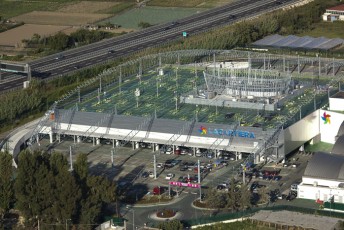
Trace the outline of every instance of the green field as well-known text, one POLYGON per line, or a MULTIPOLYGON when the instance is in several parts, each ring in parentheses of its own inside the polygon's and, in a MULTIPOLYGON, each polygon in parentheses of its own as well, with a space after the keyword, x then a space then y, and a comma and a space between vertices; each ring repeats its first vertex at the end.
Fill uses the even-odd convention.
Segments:
POLYGON ((340 38, 344 39, 344 22, 340 21, 335 21, 337 22, 321 22, 314 24, 314 29, 307 31, 298 35, 302 36, 323 37, 330 38, 340 38))
POLYGON ((100 22, 101 25, 106 22, 110 22, 114 24, 117 24, 124 28, 139 29, 138 24, 141 22, 146 22, 152 25, 164 23, 175 20, 192 15, 198 12, 204 11, 206 9, 188 8, 179 8, 173 7, 175 8, 155 7, 146 7, 142 8, 136 8, 128 11, 120 15, 118 15, 100 22))

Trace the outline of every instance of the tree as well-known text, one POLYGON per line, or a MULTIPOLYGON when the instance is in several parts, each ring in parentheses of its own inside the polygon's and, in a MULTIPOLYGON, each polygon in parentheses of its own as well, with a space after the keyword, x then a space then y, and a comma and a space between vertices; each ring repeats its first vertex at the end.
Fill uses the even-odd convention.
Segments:
POLYGON ((12 156, 7 152, 0 152, 0 215, 1 219, 3 219, 5 214, 7 214, 10 209, 11 204, 13 201, 14 196, 12 174, 12 156))
POLYGON ((233 177, 231 178, 230 187, 228 192, 227 207, 229 208, 233 211, 236 210, 237 206, 237 200, 238 196, 236 192, 235 191, 235 179, 233 177))
POLYGON ((239 203, 241 210, 244 210, 250 207, 251 207, 251 193, 248 188, 247 185, 242 185, 240 191, 241 195, 240 196, 239 203))
POLYGON ((225 193, 219 192, 215 189, 210 189, 210 190, 207 195, 206 201, 209 207, 212 208, 217 208, 215 209, 223 208, 225 207, 227 202, 227 198, 225 193))
POLYGON ((177 220, 173 220, 171 221, 159 223, 158 228, 164 230, 182 230, 183 228, 183 224, 179 221, 177 220))
POLYGON ((258 192, 259 198, 259 203, 263 203, 268 202, 269 198, 268 189, 265 187, 261 187, 263 188, 260 188, 258 192))
POLYGON ((138 27, 143 28, 147 28, 153 25, 149 24, 151 23, 141 21, 141 22, 138 23, 138 27))
POLYGON ((88 175, 88 167, 87 158, 87 154, 84 154, 82 153, 77 155, 76 160, 74 164, 74 171, 75 175, 79 181, 85 181, 88 175))

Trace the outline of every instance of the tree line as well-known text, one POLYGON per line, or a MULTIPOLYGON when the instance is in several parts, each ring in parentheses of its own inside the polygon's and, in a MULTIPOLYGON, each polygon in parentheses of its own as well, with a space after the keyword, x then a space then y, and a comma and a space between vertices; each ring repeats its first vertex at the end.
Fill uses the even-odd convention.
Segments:
POLYGON ((97 30, 80 29, 68 35, 62 32, 58 32, 57 34, 50 36, 46 37, 42 37, 38 34, 34 34, 31 39, 24 39, 23 42, 26 43, 27 47, 35 48, 37 53, 42 52, 46 50, 55 51, 61 51, 79 46, 90 44, 102 40, 102 39, 112 37, 113 33, 97 30))
POLYGON ((3 219, 9 212, 12 207, 19 210, 24 219, 24 228, 28 228, 37 227, 39 222, 40 229, 64 229, 66 221, 69 221, 69 225, 75 226, 78 229, 92 229, 103 221, 100 214, 103 213, 107 204, 116 202, 117 198, 115 184, 104 177, 89 175, 88 170, 87 155, 83 154, 79 154, 74 165, 74 170, 70 172, 67 159, 61 153, 55 153, 49 154, 45 152, 37 151, 32 152, 24 150, 19 156, 18 163, 18 167, 15 173, 15 179, 12 169, 12 156, 7 153, 0 152, 0 228, 3 219))

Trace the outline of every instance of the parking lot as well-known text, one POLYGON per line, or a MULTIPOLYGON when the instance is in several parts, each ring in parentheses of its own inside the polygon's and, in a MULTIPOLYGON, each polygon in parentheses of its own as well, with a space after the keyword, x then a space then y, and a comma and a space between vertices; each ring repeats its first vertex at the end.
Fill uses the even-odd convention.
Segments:
MULTIPOLYGON (((228 180, 237 173, 240 165, 244 159, 236 161, 232 157, 225 160, 218 160, 214 158, 209 158, 209 154, 193 156, 184 153, 183 155, 167 154, 160 150, 153 152, 151 148, 142 148, 134 149, 129 145, 114 150, 113 157, 113 163, 111 157, 113 149, 111 143, 107 141, 102 141, 100 145, 94 145, 90 142, 74 144, 73 140, 65 138, 61 143, 55 142, 50 147, 48 139, 43 139, 40 143, 40 147, 51 151, 63 153, 69 161, 69 156, 70 146, 72 146, 72 157, 74 162, 78 153, 83 153, 87 154, 91 173, 97 175, 105 175, 112 180, 117 181, 119 186, 130 185, 139 187, 140 192, 151 192, 155 186, 168 186, 168 181, 176 181, 198 183, 197 173, 198 175, 198 160, 200 161, 201 183, 202 187, 215 187, 219 184, 230 181, 228 180), (157 178, 151 175, 154 173, 154 154, 156 158, 157 168, 157 178), (173 174, 172 178, 166 179, 167 174, 173 174)), ((188 188, 183 189, 188 191, 188 188)))

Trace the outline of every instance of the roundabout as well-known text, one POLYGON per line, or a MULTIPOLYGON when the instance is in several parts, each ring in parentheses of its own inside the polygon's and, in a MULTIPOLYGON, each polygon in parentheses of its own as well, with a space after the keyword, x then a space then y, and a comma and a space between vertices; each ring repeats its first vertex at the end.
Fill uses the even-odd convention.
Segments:
POLYGON ((161 209, 154 212, 149 215, 150 219, 156 220, 157 221, 161 221, 172 220, 180 218, 182 215, 182 213, 178 211, 171 209, 161 209))

